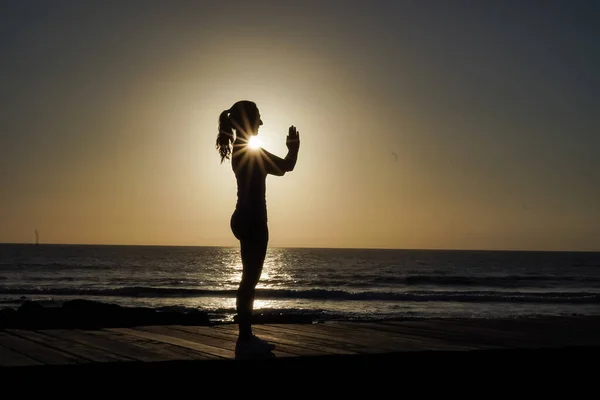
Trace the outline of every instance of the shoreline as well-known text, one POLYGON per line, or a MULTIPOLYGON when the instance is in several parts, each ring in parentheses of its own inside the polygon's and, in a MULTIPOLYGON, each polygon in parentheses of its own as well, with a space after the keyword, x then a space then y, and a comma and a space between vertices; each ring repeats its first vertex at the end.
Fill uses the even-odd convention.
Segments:
MULTIPOLYGON (((235 314, 229 318, 219 318, 214 315, 225 317, 225 313, 214 313, 210 310, 194 309, 176 310, 168 307, 161 309, 146 307, 131 307, 105 302, 76 298, 57 305, 45 305, 40 301, 26 300, 16 309, 11 307, 0 308, 0 329, 89 329, 119 327, 130 327, 142 325, 189 325, 206 326, 236 324, 235 314)), ((402 316, 380 317, 376 316, 354 317, 346 317, 331 315, 326 318, 319 314, 309 313, 279 312, 273 309, 266 312, 256 311, 252 322, 256 324, 311 324, 352 322, 356 324, 391 321, 509 321, 536 320, 561 320, 573 318, 584 319, 600 319, 600 314, 571 313, 567 314, 534 314, 530 315, 465 317, 457 316, 402 316)))

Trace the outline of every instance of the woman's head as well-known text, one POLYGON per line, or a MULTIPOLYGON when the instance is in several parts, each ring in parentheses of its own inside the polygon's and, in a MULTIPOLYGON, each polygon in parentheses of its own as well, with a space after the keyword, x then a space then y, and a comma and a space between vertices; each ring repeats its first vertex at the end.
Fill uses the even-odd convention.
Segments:
POLYGON ((237 101, 230 109, 221 112, 219 119, 219 126, 216 144, 216 147, 221 157, 221 162, 230 157, 231 151, 231 145, 236 139, 244 141, 248 141, 250 136, 258 134, 258 129, 262 122, 259 111, 255 103, 247 100, 237 101))

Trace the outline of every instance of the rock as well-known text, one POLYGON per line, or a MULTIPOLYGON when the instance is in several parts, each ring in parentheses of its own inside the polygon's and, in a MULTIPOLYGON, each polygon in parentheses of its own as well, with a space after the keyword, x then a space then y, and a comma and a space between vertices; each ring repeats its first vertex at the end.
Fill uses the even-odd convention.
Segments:
MULTIPOLYGON (((267 314, 256 314, 252 316, 252 323, 255 324, 311 324, 318 319, 316 316, 312 315, 288 314, 271 313, 267 314)), ((237 314, 234 318, 234 322, 238 322, 237 314)))
POLYGON ((45 307, 38 302, 27 300, 18 308, 10 327, 28 329, 51 328, 60 327, 63 322, 61 319, 60 308, 56 307, 45 307))
POLYGON ((11 324, 15 317, 17 312, 15 309, 11 308, 2 308, 4 309, 0 309, 0 328, 8 327, 11 324))
POLYGON ((74 328, 85 329, 97 329, 111 327, 129 327, 147 325, 210 325, 210 321, 206 312, 198 310, 188 312, 160 311, 151 308, 135 307, 123 307, 118 305, 80 299, 65 302, 61 307, 45 307, 39 303, 31 301, 26 301, 16 310, 4 309, 0 311, 0 327, 5 328, 38 329, 55 329, 59 328, 70 329, 74 328))
POLYGON ((34 314, 43 312, 44 308, 40 303, 34 301, 26 300, 21 305, 18 309, 17 312, 21 315, 34 315, 34 314))

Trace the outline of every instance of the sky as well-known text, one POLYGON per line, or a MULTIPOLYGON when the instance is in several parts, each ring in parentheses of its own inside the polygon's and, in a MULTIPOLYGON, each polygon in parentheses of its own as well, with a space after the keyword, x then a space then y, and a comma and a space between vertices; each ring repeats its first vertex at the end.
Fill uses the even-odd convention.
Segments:
POLYGON ((121 1, 3 0, 0 9, 0 242, 19 243, 35 241, 36 228, 43 243, 238 246, 228 224, 236 202, 235 178, 228 162, 221 164, 215 145, 219 114, 240 99, 256 101, 264 123, 259 134, 265 149, 285 157, 285 136, 291 124, 299 129, 301 144, 296 169, 282 177, 270 176, 266 183, 271 247, 349 247, 364 248, 600 251, 600 25, 600 4, 590 1, 316 1, 121 1))

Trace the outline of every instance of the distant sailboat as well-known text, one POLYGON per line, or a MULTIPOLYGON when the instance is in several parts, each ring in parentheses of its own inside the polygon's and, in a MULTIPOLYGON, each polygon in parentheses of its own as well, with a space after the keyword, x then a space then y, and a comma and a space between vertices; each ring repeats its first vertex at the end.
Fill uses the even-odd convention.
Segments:
POLYGON ((36 247, 38 244, 39 246, 39 233, 37 229, 35 229, 36 247))

